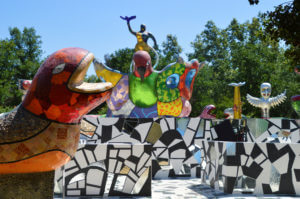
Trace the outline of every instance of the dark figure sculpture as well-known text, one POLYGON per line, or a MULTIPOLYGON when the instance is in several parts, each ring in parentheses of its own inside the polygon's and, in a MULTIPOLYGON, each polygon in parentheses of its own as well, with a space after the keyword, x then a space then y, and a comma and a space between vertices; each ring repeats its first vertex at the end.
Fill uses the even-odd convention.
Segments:
POLYGON ((137 18, 135 17, 137 16, 126 17, 128 16, 122 17, 121 15, 121 19, 126 20, 127 22, 128 28, 131 33, 136 36, 137 40, 137 43, 135 47, 135 51, 142 50, 149 52, 150 50, 150 48, 147 42, 150 37, 153 40, 154 44, 154 48, 156 49, 158 48, 155 37, 149 32, 146 31, 146 26, 145 24, 141 24, 140 29, 140 31, 138 32, 133 31, 130 25, 130 20, 137 18))

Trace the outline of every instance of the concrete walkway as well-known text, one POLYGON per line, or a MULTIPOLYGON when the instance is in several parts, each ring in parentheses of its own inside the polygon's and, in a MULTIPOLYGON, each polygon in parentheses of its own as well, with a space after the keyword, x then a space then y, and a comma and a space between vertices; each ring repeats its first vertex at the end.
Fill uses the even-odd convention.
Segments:
MULTIPOLYGON (((244 198, 248 199, 257 198, 269 198, 276 199, 283 198, 281 199, 296 198, 300 198, 300 195, 296 196, 288 195, 268 195, 238 194, 225 194, 222 192, 213 190, 208 186, 199 184, 200 179, 179 178, 177 179, 155 180, 152 181, 152 197, 105 197, 103 198, 116 199, 151 199, 149 198, 156 199, 186 199, 219 198, 244 198)), ((100 197, 83 197, 77 198, 73 197, 69 197, 66 199, 95 199, 100 197)), ((61 199, 61 197, 55 197, 55 199, 61 199)))

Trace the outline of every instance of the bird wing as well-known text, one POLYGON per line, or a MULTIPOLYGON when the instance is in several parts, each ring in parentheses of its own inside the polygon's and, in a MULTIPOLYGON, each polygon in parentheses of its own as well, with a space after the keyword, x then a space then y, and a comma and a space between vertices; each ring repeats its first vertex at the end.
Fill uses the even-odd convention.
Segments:
POLYGON ((103 81, 111 82, 113 85, 114 87, 117 84, 124 74, 120 72, 120 71, 112 69, 100 61, 96 59, 93 60, 95 70, 98 77, 103 81))
POLYGON ((286 89, 284 92, 279 95, 275 97, 270 98, 270 100, 269 100, 272 107, 275 106, 276 106, 283 102, 286 98, 286 89))
POLYGON ((261 100, 258 98, 254 97, 249 94, 248 93, 246 97, 247 99, 247 100, 251 105, 256 107, 260 107, 259 104, 260 106, 261 100))

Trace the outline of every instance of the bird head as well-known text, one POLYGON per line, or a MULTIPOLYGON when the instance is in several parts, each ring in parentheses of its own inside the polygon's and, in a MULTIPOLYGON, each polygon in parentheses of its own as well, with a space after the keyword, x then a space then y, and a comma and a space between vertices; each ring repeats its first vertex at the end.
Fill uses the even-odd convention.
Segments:
POLYGON ((142 83, 144 79, 144 78, 149 76, 153 71, 151 60, 151 58, 148 52, 144 51, 138 51, 134 53, 133 58, 133 62, 134 68, 133 72, 135 76, 141 78, 142 83))
POLYGON ((105 101, 110 96, 112 85, 110 82, 100 83, 87 83, 83 81, 89 66, 94 59, 94 55, 88 51, 80 48, 64 48, 54 53, 47 58, 41 66, 32 81, 32 83, 22 104, 24 108, 34 114, 46 119, 62 123, 79 123, 82 117, 90 111, 105 101))
POLYGON ((200 116, 201 118, 210 119, 215 119, 216 117, 216 115, 211 113, 213 112, 212 111, 216 109, 217 108, 213 105, 212 104, 205 106, 205 107, 200 116))

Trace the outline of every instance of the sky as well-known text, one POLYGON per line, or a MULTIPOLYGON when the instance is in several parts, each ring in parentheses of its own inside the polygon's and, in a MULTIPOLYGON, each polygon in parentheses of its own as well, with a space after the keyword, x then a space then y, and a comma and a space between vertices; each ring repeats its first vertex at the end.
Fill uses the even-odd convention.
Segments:
MULTIPOLYGON (((241 23, 243 23, 257 16, 259 12, 274 10, 274 6, 278 5, 286 1, 284 0, 261 0, 258 5, 251 6, 246 0, 158 0, 144 1, 138 0, 46 0, 0 0, 0 40, 9 37, 8 27, 16 27, 22 30, 25 27, 31 27, 35 28, 37 34, 41 36, 42 44, 43 58, 54 52, 62 48, 69 47, 79 47, 84 48, 92 52, 100 60, 104 60, 104 55, 125 47, 134 48, 137 39, 129 33, 126 23, 120 16, 134 16, 138 17, 130 22, 134 31, 139 31, 140 24, 146 24, 147 30, 152 33, 155 37, 159 46, 166 40, 167 34, 171 34, 176 36, 179 44, 183 49, 183 58, 185 53, 192 52, 191 43, 195 38, 197 34, 201 33, 204 29, 207 21, 211 20, 220 28, 226 28, 234 17, 241 23)), ((88 75, 95 74, 92 66, 88 71, 88 75)))

